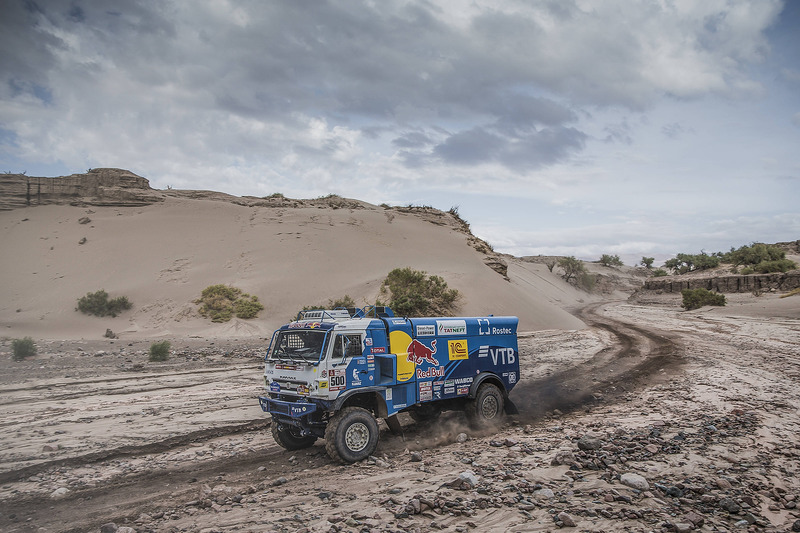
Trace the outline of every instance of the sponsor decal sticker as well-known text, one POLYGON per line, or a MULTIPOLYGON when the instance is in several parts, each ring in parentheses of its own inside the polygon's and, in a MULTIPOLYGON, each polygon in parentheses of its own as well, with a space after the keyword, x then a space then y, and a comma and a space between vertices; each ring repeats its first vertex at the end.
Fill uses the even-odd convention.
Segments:
POLYGON ((448 340, 448 352, 450 360, 461 360, 468 359, 469 357, 467 346, 467 339, 460 339, 458 340, 448 340))
POLYGON ((428 325, 417 325, 416 330, 417 336, 436 336, 436 326, 432 324, 428 325))
POLYGON ((324 381, 320 381, 319 384, 320 389, 327 389, 328 387, 328 381, 326 380, 322 380, 324 381))
POLYGON ((277 364, 276 363, 275 368, 275 369, 282 370, 300 370, 300 367, 295 365, 277 364))
POLYGON ((445 366, 440 366, 438 367, 431 367, 424 371, 420 369, 416 369, 416 375, 417 379, 433 378, 440 377, 440 378, 444 377, 445 371, 445 366))
POLYGON ((517 379, 517 377, 516 372, 510 372, 508 378, 509 383, 512 384, 516 383, 517 379))
POLYGON ((382 346, 378 347, 374 346, 372 348, 372 353, 375 354, 381 354, 386 353, 386 348, 382 346))
POLYGON ((448 395, 449 394, 454 394, 455 392, 455 391, 454 387, 445 387, 444 390, 444 394, 448 395))
POLYGON ((436 320, 438 335, 466 335, 467 333, 466 320, 436 320))
POLYGON ((407 361, 415 365, 419 365, 426 362, 432 365, 437 365, 439 364, 438 360, 434 356, 437 350, 437 340, 432 340, 430 347, 427 346, 415 338, 408 346, 407 351, 407 361))
POLYGON ((457 389, 457 395, 467 395, 469 392, 469 386, 459 386, 457 389))
POLYGON ((346 385, 346 375, 345 370, 337 370, 333 369, 329 371, 329 391, 336 391, 345 389, 346 385))
POLYGON ((273 392, 280 392, 281 388, 279 383, 275 382, 271 382, 269 386, 270 391, 273 392))
POLYGON ((368 346, 372 346, 373 344, 373 339, 370 337, 366 337, 365 340, 365 345, 368 346))

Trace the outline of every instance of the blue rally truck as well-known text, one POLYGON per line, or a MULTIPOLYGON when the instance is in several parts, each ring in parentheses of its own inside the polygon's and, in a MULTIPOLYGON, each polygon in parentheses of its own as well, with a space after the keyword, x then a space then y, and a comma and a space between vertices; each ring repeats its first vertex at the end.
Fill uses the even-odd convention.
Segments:
POLYGON ((377 419, 382 417, 393 432, 401 432, 397 414, 406 411, 416 421, 437 417, 442 410, 463 409, 472 425, 479 425, 499 419, 504 411, 514 412, 507 395, 519 380, 519 359, 517 339, 518 317, 398 318, 388 307, 367 307, 363 309, 316 310, 299 312, 296 320, 279 328, 274 334, 265 357, 265 380, 267 394, 259 399, 262 409, 272 416, 271 430, 275 441, 289 451, 309 447, 319 438, 325 438, 327 452, 335 461, 354 462, 367 458, 376 449, 379 433, 377 419))

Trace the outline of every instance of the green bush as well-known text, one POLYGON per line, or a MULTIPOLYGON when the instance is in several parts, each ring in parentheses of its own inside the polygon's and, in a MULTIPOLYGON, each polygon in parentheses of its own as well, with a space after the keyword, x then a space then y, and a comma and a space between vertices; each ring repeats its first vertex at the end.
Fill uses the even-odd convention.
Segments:
POLYGON ((748 246, 743 246, 738 249, 731 248, 731 251, 725 254, 720 254, 725 261, 737 265, 757 265, 764 262, 768 262, 779 261, 785 259, 785 251, 776 246, 758 243, 755 243, 748 246))
POLYGON ((257 297, 244 293, 238 288, 221 284, 217 284, 208 287, 202 291, 201 297, 193 302, 200 305, 199 313, 206 318, 211 318, 212 322, 227 322, 234 316, 243 319, 255 318, 264 307, 259 301, 257 297))
POLYGON ((707 305, 720 306, 726 306, 726 299, 724 295, 712 292, 702 288, 697 289, 683 289, 681 292, 683 298, 683 302, 682 306, 687 310, 697 309, 707 305))
POLYGON ((114 317, 126 310, 131 309, 132 304, 127 297, 123 296, 115 298, 109 300, 109 295, 102 289, 92 293, 88 293, 84 296, 79 298, 76 310, 86 314, 103 317, 104 316, 110 316, 114 317))
POLYGON ((25 337, 22 339, 14 339, 12 342, 12 356, 15 361, 19 361, 37 354, 37 350, 31 337, 25 337))
POLYGON ((655 259, 654 257, 647 257, 643 256, 641 261, 640 264, 646 268, 651 269, 653 265, 653 263, 655 259))
POLYGON ((445 316, 452 315, 460 296, 459 290, 449 288, 443 278, 435 275, 428 276, 426 272, 414 270, 407 267, 392 270, 381 285, 381 293, 389 297, 389 305, 396 314, 403 316, 445 316))
POLYGON ((603 254, 599 260, 600 264, 607 267, 620 266, 624 264, 618 255, 613 255, 603 254))
POLYGON ((668 260, 664 263, 664 267, 671 269, 674 274, 684 274, 688 272, 705 270, 718 267, 720 263, 720 257, 717 255, 709 255, 704 252, 700 254, 687 254, 681 253, 677 254, 675 258, 668 260))
POLYGON ((668 275, 667 271, 661 268, 654 270, 652 274, 654 278, 655 277, 663 277, 668 275))
POLYGON ((779 259, 781 260, 763 261, 757 264, 753 268, 754 271, 762 274, 777 272, 786 272, 797 268, 797 264, 789 259, 779 259))
POLYGON ((169 341, 164 340, 160 342, 155 342, 151 344, 149 352, 149 361, 154 362, 159 362, 168 360, 171 345, 169 341))

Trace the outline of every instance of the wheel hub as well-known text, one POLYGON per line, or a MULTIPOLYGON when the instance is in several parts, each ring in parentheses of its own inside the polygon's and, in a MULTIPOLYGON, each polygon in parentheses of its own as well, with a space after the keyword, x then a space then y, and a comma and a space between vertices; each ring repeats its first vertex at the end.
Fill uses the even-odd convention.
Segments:
POLYGON ((498 411, 498 402, 494 396, 487 396, 484 400, 481 408, 482 414, 485 419, 492 419, 497 415, 498 411))
POLYGON ((369 439, 369 431, 366 425, 360 422, 356 422, 348 427, 345 434, 345 442, 349 450, 356 452, 363 450, 368 445, 369 439))

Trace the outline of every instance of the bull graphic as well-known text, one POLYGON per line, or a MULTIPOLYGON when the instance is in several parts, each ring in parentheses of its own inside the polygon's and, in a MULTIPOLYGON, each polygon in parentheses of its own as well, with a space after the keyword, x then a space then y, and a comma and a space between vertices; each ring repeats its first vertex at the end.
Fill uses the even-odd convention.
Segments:
POLYGON ((433 356, 436 352, 436 340, 431 340, 431 348, 429 348, 417 339, 414 339, 408 347, 407 350, 408 354, 407 357, 407 361, 412 362, 416 365, 422 364, 423 362, 427 362, 432 365, 439 365, 438 360, 433 356))

